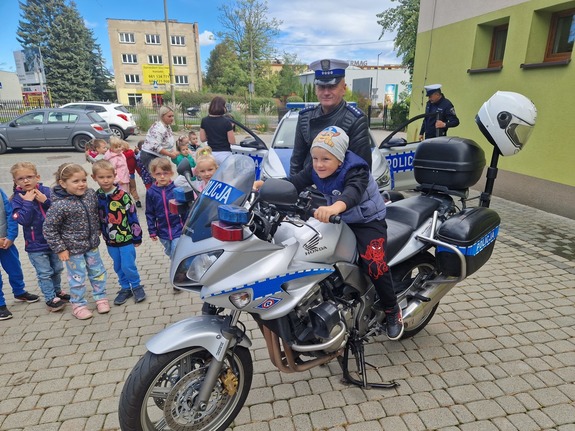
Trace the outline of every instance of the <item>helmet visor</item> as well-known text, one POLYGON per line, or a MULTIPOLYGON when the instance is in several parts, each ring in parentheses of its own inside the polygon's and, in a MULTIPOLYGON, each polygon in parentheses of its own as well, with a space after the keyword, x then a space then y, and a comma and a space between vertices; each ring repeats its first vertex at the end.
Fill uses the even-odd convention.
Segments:
POLYGON ((517 147, 520 151, 527 142, 533 130, 533 126, 523 123, 512 123, 507 127, 506 132, 507 135, 515 147, 517 147))

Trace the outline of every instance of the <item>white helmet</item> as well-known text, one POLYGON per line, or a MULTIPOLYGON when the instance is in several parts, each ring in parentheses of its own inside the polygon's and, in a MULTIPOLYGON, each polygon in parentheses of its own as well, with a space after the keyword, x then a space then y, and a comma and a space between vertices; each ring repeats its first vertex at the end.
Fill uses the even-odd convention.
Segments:
POLYGON ((489 141, 492 144, 497 147, 503 156, 513 155, 520 151, 526 143, 534 127, 537 115, 537 111, 534 104, 526 97, 518 93, 503 91, 497 91, 490 99, 483 104, 475 118, 475 120, 481 131, 489 141))

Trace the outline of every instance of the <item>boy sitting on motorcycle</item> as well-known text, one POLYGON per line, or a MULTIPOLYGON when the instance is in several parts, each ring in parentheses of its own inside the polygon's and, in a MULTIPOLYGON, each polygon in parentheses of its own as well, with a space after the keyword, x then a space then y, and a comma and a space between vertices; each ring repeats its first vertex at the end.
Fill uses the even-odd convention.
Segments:
MULTIPOLYGON (((314 140, 311 147, 312 164, 308 164, 302 171, 288 179, 300 192, 313 184, 326 197, 328 205, 319 207, 314 213, 314 218, 325 223, 329 222, 331 216, 340 215, 356 236, 361 268, 368 274, 372 281, 379 299, 375 306, 385 312, 387 337, 391 340, 399 340, 404 330, 401 311, 394 292, 392 279, 386 261, 385 251, 387 239, 387 226, 385 220, 386 210, 384 201, 373 178, 370 174, 368 163, 360 157, 348 150, 349 138, 344 130, 335 126, 330 126, 321 131, 314 140)), ((263 181, 256 181, 254 185, 255 190, 262 186, 263 181)))

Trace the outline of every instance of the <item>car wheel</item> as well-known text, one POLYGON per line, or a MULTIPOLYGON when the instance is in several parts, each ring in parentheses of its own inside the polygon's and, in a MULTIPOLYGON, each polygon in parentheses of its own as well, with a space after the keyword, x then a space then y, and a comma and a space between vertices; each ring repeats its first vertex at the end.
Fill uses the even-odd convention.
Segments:
POLYGON ((78 135, 74 137, 73 141, 73 145, 76 151, 81 152, 85 152, 86 146, 86 144, 92 139, 87 135, 78 135))
POLYGON ((5 142, 4 141, 0 139, 0 154, 4 154, 7 150, 7 146, 5 142))
POLYGON ((125 139, 125 136, 123 131, 120 127, 116 126, 110 126, 110 128, 114 136, 118 137, 120 139, 125 139))

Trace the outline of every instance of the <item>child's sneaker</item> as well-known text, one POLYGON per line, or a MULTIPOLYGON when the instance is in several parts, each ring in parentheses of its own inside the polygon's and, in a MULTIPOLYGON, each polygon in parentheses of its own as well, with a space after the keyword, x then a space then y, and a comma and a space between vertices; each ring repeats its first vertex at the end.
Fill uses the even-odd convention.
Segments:
POLYGON ((56 297, 57 297, 63 301, 68 302, 70 301, 70 295, 62 291, 56 293, 56 297))
POLYGON ((120 305, 124 304, 127 300, 128 298, 132 297, 133 294, 131 289, 121 289, 118 294, 114 300, 114 305, 120 305))
POLYGON ((141 202, 139 200, 137 201, 136 202, 136 206, 137 208, 141 208, 142 206, 141 202))
POLYGON ((104 314, 109 312, 110 311, 110 307, 109 302, 107 298, 96 300, 97 310, 99 314, 104 314))
POLYGON ((385 310, 386 322, 386 329, 387 337, 391 340, 395 341, 400 339, 403 334, 404 330, 404 324, 403 324, 401 307, 397 306, 393 309, 389 310, 385 310))
POLYGON ((146 297, 146 295, 144 291, 143 286, 139 286, 137 287, 132 289, 132 292, 136 303, 138 303, 144 301, 146 297))
POLYGON ((66 303, 59 298, 57 297, 56 297, 51 300, 46 302, 46 304, 48 311, 52 312, 56 312, 61 310, 65 307, 66 303))
POLYGON ((0 320, 7 320, 13 317, 12 313, 8 310, 6 306, 4 305, 5 306, 0 306, 0 320))
POLYGON ((72 315, 73 314, 77 319, 82 320, 86 320, 92 318, 93 316, 92 312, 86 307, 88 306, 74 306, 72 315))
POLYGON ((15 296, 16 301, 22 302, 33 303, 38 301, 39 300, 39 296, 25 292, 25 293, 21 295, 15 296))

